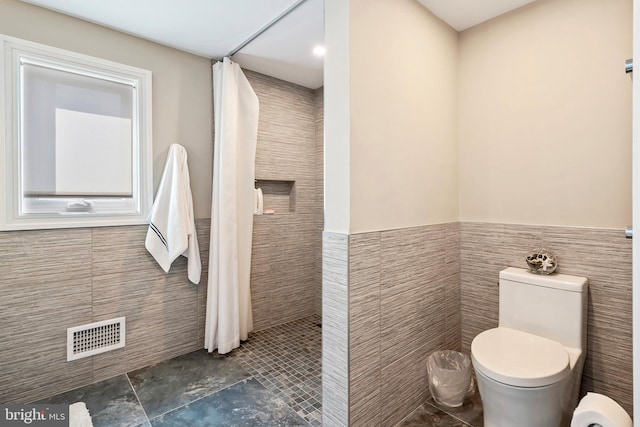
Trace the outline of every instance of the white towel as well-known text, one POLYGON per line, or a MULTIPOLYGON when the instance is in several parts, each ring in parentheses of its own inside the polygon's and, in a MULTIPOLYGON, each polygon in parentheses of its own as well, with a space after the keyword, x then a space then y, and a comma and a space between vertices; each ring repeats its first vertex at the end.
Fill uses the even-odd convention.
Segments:
POLYGON ((150 215, 149 226, 145 242, 145 246, 164 271, 168 272, 172 263, 178 256, 182 255, 188 258, 188 279, 195 284, 199 284, 201 273, 201 263, 195 225, 186 150, 178 144, 171 144, 163 174, 150 215))
POLYGON ((261 189, 262 188, 258 188, 256 189, 255 190, 256 202, 254 211, 254 215, 262 215, 264 210, 263 201, 263 193, 261 189))
POLYGON ((69 427, 93 427, 92 420, 88 410, 84 402, 77 402, 69 405, 69 427))

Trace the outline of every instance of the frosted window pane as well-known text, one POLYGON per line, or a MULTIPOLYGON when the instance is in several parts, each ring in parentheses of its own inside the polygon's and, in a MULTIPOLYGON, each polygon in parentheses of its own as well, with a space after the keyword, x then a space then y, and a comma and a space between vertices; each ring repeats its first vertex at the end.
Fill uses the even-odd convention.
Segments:
POLYGON ((87 113, 56 108, 55 133, 55 195, 69 195, 86 196, 95 195, 132 196, 131 156, 132 152, 132 128, 131 119, 87 113))
MULTIPOLYGON (((57 111, 62 110, 126 119, 131 123, 134 117, 134 89, 129 85, 36 64, 24 63, 22 67, 23 71, 23 97, 22 180, 23 194, 28 197, 59 196, 61 191, 68 192, 66 184, 58 186, 57 181, 59 175, 68 176, 73 171, 58 171, 56 167, 57 161, 57 111)), ((100 187, 84 194, 101 194, 105 196, 122 193, 121 189, 110 189, 109 181, 105 181, 100 187)), ((78 161, 87 165, 94 165, 100 157, 93 155, 91 151, 81 151, 88 156, 80 161, 81 155, 76 155, 78 161)), ((130 179, 133 172, 130 161, 123 173, 130 179)), ((131 195, 131 185, 125 193, 131 195)), ((95 182, 97 178, 90 181, 95 182)))

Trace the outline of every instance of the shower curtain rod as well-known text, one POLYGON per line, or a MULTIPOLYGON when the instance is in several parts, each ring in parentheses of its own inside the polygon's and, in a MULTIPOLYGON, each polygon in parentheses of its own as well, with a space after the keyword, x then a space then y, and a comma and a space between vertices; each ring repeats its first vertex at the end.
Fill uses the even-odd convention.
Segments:
POLYGON ((280 14, 264 26, 242 43, 226 55, 224 56, 230 58, 232 57, 247 45, 285 17, 295 10, 300 6, 308 0, 298 0, 298 1, 285 10, 280 14))

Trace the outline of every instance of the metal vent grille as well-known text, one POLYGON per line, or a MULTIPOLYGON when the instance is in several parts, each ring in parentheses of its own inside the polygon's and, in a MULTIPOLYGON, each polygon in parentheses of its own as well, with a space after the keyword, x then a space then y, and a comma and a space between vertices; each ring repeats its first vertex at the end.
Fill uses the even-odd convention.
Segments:
POLYGON ((67 328, 67 361, 71 361, 123 347, 125 346, 125 317, 121 317, 75 327, 67 328))

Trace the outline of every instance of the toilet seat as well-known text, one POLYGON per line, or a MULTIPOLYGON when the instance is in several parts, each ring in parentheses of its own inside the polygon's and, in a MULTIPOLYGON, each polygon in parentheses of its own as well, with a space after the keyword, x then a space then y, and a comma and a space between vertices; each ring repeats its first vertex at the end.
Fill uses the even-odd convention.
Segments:
POLYGON ((508 385, 519 387, 544 387, 558 382, 570 374, 570 361, 568 352, 560 343, 546 338, 524 332, 503 327, 499 327, 482 332, 474 338, 471 347, 472 360, 475 369, 489 378, 508 385))

